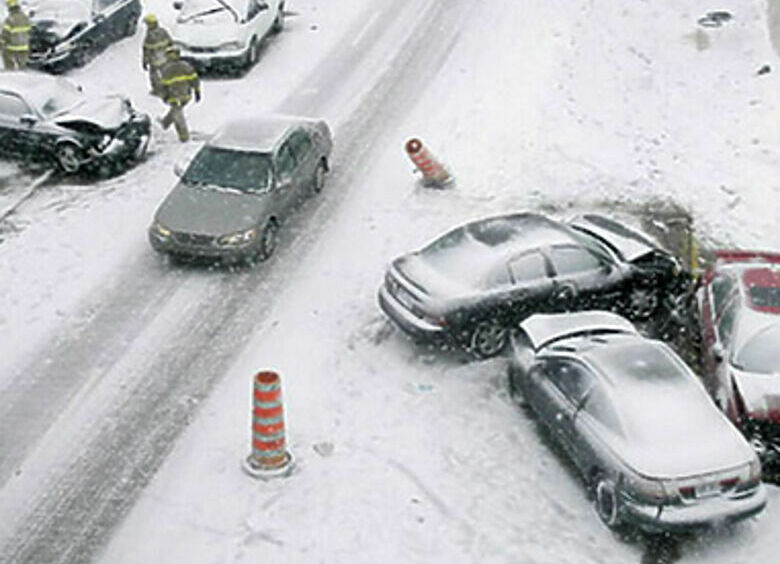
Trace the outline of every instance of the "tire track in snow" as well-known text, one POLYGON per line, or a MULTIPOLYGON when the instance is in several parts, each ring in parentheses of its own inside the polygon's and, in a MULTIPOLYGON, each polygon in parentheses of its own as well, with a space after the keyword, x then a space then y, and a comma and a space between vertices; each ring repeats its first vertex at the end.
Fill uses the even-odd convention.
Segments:
MULTIPOLYGON (((282 236, 299 230, 271 261, 254 271, 216 277, 210 285, 210 295, 221 295, 224 299, 199 304, 176 334, 168 335, 173 346, 151 360, 138 385, 123 397, 123 402, 112 408, 113 420, 95 429, 94 436, 69 464, 65 465, 38 499, 31 500, 2 550, 0 561, 27 563, 86 562, 94 559, 116 525, 154 474, 203 399, 222 376, 224 369, 270 310, 271 296, 283 291, 285 276, 295 271, 306 251, 316 240, 365 169, 371 150, 382 138, 381 130, 411 108, 408 104, 395 103, 419 92, 419 76, 432 76, 445 61, 457 36, 465 1, 432 0, 380 78, 336 133, 333 176, 322 200, 304 210, 282 236)), ((98 342, 108 346, 121 339, 123 327, 110 325, 110 333, 98 342)), ((109 312, 127 297, 120 292, 100 303, 109 312)), ((304 105, 291 96, 281 107, 285 111, 304 105)), ((165 291, 149 287, 150 293, 164 303, 165 291)), ((322 79, 337 83, 336 75, 322 71, 322 79)), ((401 13, 386 3, 388 17, 401 13)), ((159 285, 177 283, 162 275, 159 285)), ((319 89, 326 97, 313 102, 326 103, 329 90, 319 89)), ((43 373, 51 375, 54 371, 42 364, 43 373)), ((78 342, 70 339, 69 344, 78 347, 78 342)), ((86 362, 89 351, 81 351, 86 362)))

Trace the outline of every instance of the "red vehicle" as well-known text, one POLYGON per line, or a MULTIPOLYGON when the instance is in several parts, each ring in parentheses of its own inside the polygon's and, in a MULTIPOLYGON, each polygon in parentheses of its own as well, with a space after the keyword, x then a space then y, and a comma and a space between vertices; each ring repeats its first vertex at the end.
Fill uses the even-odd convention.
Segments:
POLYGON ((729 250, 716 252, 716 261, 703 275, 697 296, 701 330, 701 354, 705 384, 717 404, 750 440, 767 469, 780 470, 780 253, 729 250))

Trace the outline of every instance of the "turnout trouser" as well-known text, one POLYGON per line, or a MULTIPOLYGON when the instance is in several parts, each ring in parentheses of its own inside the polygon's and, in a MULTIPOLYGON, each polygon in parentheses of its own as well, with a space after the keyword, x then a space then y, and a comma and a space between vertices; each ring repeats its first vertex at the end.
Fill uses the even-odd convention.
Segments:
POLYGON ((159 97, 163 97, 163 91, 161 83, 162 76, 161 73, 161 66, 149 65, 149 70, 148 68, 150 86, 152 94, 159 97))
POLYGON ((183 110, 183 105, 176 102, 170 102, 169 104, 170 108, 167 114, 162 118, 161 122, 164 129, 168 129, 172 123, 174 124, 180 141, 184 142, 189 140, 189 133, 183 110))
POLYGON ((10 51, 4 48, 2 55, 4 67, 7 70, 20 70, 26 68, 29 54, 28 51, 10 51))

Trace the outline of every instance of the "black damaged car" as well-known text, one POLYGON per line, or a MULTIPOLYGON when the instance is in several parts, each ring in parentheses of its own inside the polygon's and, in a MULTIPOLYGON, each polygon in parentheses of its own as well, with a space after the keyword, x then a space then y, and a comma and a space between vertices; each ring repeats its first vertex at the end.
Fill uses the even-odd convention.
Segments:
POLYGON ((51 72, 61 72, 68 69, 84 65, 107 46, 121 39, 135 34, 142 9, 141 0, 30 0, 22 3, 23 9, 29 16, 33 25, 30 38, 30 67, 51 72))
POLYGON ((25 161, 47 161, 55 163, 63 172, 72 173, 85 169, 114 172, 145 156, 150 137, 150 117, 134 109, 129 99, 118 94, 86 95, 80 87, 66 79, 32 71, 12 71, 3 73, 0 83, 0 155, 12 156, 25 161))

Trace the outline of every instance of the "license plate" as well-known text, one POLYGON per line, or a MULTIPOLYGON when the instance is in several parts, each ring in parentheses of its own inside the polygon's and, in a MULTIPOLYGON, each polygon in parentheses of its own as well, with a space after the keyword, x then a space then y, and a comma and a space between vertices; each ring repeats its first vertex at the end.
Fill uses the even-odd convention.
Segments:
POLYGON ((696 487, 696 494, 698 498, 711 496, 719 494, 721 489, 720 484, 716 482, 710 483, 701 485, 696 487))

